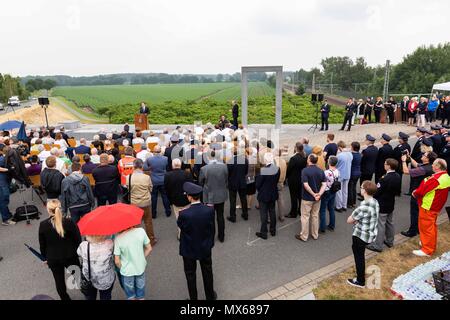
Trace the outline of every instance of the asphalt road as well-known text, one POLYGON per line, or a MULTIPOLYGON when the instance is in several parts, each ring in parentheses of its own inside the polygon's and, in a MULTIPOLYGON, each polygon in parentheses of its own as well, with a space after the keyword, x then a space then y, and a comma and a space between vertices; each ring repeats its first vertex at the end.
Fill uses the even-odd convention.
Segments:
POLYGON ((31 100, 27 101, 21 101, 21 106, 19 107, 9 107, 6 102, 3 106, 4 110, 0 110, 0 114, 4 114, 13 113, 18 110, 35 105, 37 102, 37 100, 31 100))
MULTIPOLYGON (((351 254, 351 237, 352 227, 346 224, 346 219, 351 212, 336 213, 336 231, 319 236, 317 241, 311 240, 306 243, 300 242, 293 237, 299 232, 300 226, 298 219, 286 221, 277 225, 277 237, 270 237, 265 241, 255 237, 255 232, 260 228, 259 213, 255 208, 249 212, 249 221, 241 220, 239 209, 237 224, 231 224, 226 220, 225 243, 216 242, 213 252, 214 285, 220 299, 250 299, 336 261, 351 254)), ((47 294, 58 299, 51 272, 25 248, 24 242, 38 248, 38 231, 39 221, 33 220, 31 226, 22 221, 15 226, 4 227, 0 226, 0 254, 5 258, 0 263, 0 299, 29 299, 37 294, 47 294)), ((188 295, 182 260, 178 253, 179 244, 176 238, 176 225, 174 216, 167 218, 163 213, 161 199, 158 201, 158 218, 154 221, 155 233, 159 240, 148 260, 146 299, 186 299, 188 295)), ((397 234, 409 226, 409 196, 397 197, 394 221, 397 234)), ((22 203, 21 196, 15 192, 10 205, 11 212, 22 203)), ((117 282, 112 294, 114 299, 124 299, 125 296, 117 282)), ((197 279, 200 299, 205 298, 201 279, 201 274, 198 267, 197 279)), ((288 211, 290 206, 288 190, 286 188, 283 195, 286 205, 284 212, 288 211)), ((84 298, 79 291, 73 290, 68 292, 75 300, 84 298)), ((409 177, 404 176, 402 192, 406 192, 409 185, 409 177)), ((35 202, 43 213, 42 218, 48 217, 44 208, 35 198, 35 202)), ((31 202, 31 192, 27 191, 26 198, 31 202)), ((227 202, 225 216, 230 211, 227 202)))

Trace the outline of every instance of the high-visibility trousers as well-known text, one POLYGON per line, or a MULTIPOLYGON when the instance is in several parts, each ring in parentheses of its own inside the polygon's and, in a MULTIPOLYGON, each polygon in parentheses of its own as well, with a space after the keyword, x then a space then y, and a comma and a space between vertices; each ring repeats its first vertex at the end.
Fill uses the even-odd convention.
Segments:
POLYGON ((425 253, 429 255, 433 255, 435 253, 437 244, 437 231, 438 231, 436 222, 439 214, 439 212, 431 211, 425 209, 421 207, 419 209, 419 227, 420 239, 422 246, 421 250, 425 253))

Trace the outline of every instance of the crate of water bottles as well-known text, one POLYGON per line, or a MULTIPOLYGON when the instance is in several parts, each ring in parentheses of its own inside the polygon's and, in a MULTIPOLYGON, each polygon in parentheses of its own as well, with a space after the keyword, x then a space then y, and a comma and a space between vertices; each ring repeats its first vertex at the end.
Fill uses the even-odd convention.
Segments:
POLYGON ((436 292, 435 284, 433 280, 433 273, 437 271, 445 271, 450 270, 450 252, 447 252, 440 257, 418 266, 409 272, 398 277, 394 281, 391 290, 398 296, 406 300, 441 300, 444 296, 436 292))

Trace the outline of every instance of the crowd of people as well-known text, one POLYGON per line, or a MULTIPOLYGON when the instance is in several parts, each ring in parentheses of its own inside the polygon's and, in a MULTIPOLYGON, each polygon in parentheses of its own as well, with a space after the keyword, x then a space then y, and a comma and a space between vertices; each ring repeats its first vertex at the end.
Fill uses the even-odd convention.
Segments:
MULTIPOLYGON (((348 100, 345 106, 344 122, 340 130, 343 131, 347 126, 347 131, 351 131, 351 126, 356 123, 361 124, 378 123, 382 122, 383 110, 385 111, 386 123, 392 124, 395 122, 401 122, 410 126, 424 127, 428 124, 434 123, 437 119, 441 121, 441 125, 450 124, 450 96, 438 94, 433 94, 429 100, 427 97, 411 97, 405 96, 401 102, 397 102, 394 97, 390 97, 385 102, 381 96, 376 98, 368 97, 365 100, 352 98, 348 100), (402 118, 396 121, 396 116, 397 110, 400 110, 399 115, 402 118)), ((320 109, 322 122, 321 127, 321 131, 329 131, 329 116, 331 108, 326 99, 320 109)))
POLYGON ((8 226, 15 224, 8 207, 11 178, 27 186, 31 185, 30 177, 40 176, 40 193, 46 194, 49 218, 40 223, 39 236, 41 252, 53 274, 59 296, 63 299, 70 299, 65 287, 64 268, 81 264, 84 277, 92 279, 92 289, 85 294, 87 299, 95 299, 98 291, 101 299, 110 299, 116 276, 128 299, 143 299, 145 295, 145 277, 146 259, 158 241, 152 224, 158 216, 158 199, 160 195, 165 216, 175 215, 174 234, 180 242, 180 249, 191 299, 197 299, 195 272, 197 261, 201 264, 207 300, 218 298, 213 286, 211 252, 216 234, 220 243, 225 241, 225 202, 229 202, 228 222, 238 223, 238 209, 244 221, 255 204, 260 214, 260 229, 255 235, 264 240, 277 235, 277 221, 300 217, 301 225, 295 238, 304 243, 336 229, 335 212, 352 211, 347 222, 354 225, 352 246, 358 277, 349 280, 350 285, 365 287, 364 249, 380 252, 394 245, 395 227, 393 221, 396 197, 401 195, 402 175, 410 175, 410 228, 401 233, 409 238, 420 234, 421 248, 413 253, 419 256, 431 256, 436 250, 437 216, 446 202, 450 181, 446 170, 450 159, 450 138, 447 126, 432 125, 431 130, 417 127, 417 141, 411 149, 407 133, 399 132, 395 148, 391 145, 393 138, 386 134, 375 137, 367 134, 364 148, 357 142, 335 141, 335 134, 328 134, 325 146, 310 146, 306 137, 296 142, 293 156, 288 154, 288 146, 277 146, 275 141, 254 135, 242 126, 237 127, 223 116, 217 125, 176 127, 172 132, 165 128, 160 135, 150 131, 147 138, 142 132, 131 133, 128 124, 120 134, 103 130, 89 141, 83 138, 76 142, 66 134, 63 128, 44 128, 29 130, 27 139, 20 141, 5 131, 0 138, 0 206, 3 225, 8 226), (97 205, 116 204, 119 200, 143 209, 143 229, 137 226, 112 237, 89 236, 83 242, 76 224, 97 205), (290 208, 281 195, 284 188, 289 188, 290 208), (382 144, 380 148, 375 146, 376 139, 382 144), (91 269, 89 261, 96 261, 91 269))

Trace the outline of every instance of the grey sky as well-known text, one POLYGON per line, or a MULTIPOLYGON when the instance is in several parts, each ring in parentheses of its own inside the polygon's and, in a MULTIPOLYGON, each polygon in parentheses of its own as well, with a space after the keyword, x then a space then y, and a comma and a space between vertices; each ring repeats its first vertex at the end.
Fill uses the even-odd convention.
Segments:
POLYGON ((418 46, 433 44, 450 40, 449 18, 450 0, 276 0, 189 0, 16 0, 0 2, 0 72, 18 75, 38 74, 43 75, 57 74, 80 75, 133 72, 202 73, 231 73, 239 71, 242 65, 283 65, 286 71, 318 66, 322 58, 335 55, 355 57, 364 56, 370 65, 383 64, 387 58, 396 63, 418 46))

